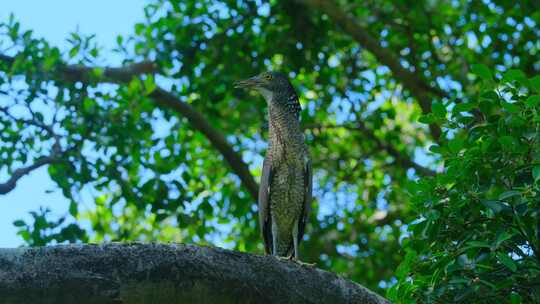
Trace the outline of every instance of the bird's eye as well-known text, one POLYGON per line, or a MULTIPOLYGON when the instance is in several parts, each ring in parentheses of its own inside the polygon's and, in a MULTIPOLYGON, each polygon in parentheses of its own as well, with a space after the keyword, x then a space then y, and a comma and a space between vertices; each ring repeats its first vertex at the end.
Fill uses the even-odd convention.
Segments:
POLYGON ((267 80, 271 80, 272 79, 272 75, 271 74, 267 74, 266 76, 265 74, 265 79, 267 80))

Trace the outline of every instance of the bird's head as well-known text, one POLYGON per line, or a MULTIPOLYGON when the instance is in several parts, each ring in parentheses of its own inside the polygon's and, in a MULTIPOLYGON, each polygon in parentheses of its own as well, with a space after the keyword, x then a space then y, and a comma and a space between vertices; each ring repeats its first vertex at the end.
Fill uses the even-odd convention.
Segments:
POLYGON ((239 81, 235 83, 235 88, 241 88, 254 90, 258 92, 269 102, 273 101, 275 98, 273 97, 282 97, 286 99, 293 95, 296 96, 296 94, 293 87, 285 74, 278 72, 263 72, 263 73, 245 80, 239 81))

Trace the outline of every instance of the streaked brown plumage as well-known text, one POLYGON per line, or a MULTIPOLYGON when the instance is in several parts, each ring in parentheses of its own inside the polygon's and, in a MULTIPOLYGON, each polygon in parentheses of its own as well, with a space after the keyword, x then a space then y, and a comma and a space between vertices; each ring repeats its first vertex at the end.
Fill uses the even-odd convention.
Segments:
POLYGON ((252 88, 261 93, 267 102, 269 121, 269 147, 264 161, 259 194, 259 217, 266 253, 281 256, 289 256, 299 259, 299 253, 298 246, 303 236, 309 213, 312 195, 312 169, 308 150, 299 121, 300 106, 296 92, 284 74, 273 72, 266 72, 259 75, 237 83, 236 87, 252 88))

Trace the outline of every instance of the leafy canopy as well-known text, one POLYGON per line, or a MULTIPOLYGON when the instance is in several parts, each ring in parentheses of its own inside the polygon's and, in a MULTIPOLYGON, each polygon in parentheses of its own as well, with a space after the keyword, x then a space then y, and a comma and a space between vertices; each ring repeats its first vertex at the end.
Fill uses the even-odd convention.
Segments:
MULTIPOLYGON (((438 264, 420 264, 432 252, 448 262, 455 256, 446 252, 461 242, 460 232, 446 232, 449 227, 463 232, 463 226, 445 226, 446 220, 465 221, 477 215, 489 218, 474 237, 463 242, 488 242, 490 247, 471 247, 464 254, 469 262, 475 250, 501 270, 523 275, 527 262, 507 253, 523 249, 528 258, 537 255, 528 251, 520 231, 509 230, 515 214, 507 209, 532 196, 518 173, 536 179, 538 169, 526 165, 524 137, 538 103, 536 95, 519 91, 538 83, 538 50, 540 13, 534 2, 489 1, 235 1, 152 1, 144 9, 145 21, 134 25, 134 35, 118 38, 116 52, 123 60, 121 67, 103 67, 107 54, 90 34, 74 33, 67 37, 71 47, 62 50, 24 29, 14 17, 0 24, 0 194, 9 193, 24 174, 46 165, 50 178, 70 203, 65 215, 56 219, 45 207, 32 213, 34 222, 15 221, 25 242, 33 246, 60 242, 141 241, 175 241, 211 244, 252 252, 262 252, 256 217, 256 189, 267 139, 265 106, 261 98, 232 89, 233 82, 269 69, 287 72, 299 93, 303 109, 301 118, 314 163, 315 198, 314 209, 302 247, 302 259, 341 274, 379 292, 395 285, 394 294, 418 299, 455 298, 443 271, 428 272, 438 264), (513 79, 500 82, 483 89, 477 77, 488 78, 501 72, 513 79), (415 228, 441 244, 422 244, 415 228), (458 207, 461 203, 473 204, 470 192, 479 194, 474 208, 458 207), (441 170, 445 171, 437 177, 417 180, 441 170), (430 277, 436 284, 422 286, 430 277), (437 285, 437 295, 427 292, 437 285), (513 190, 506 199, 498 196, 513 190), (438 148, 426 149, 435 142, 438 148)), ((531 294, 480 276, 481 280, 521 295, 524 301, 531 294)), ((533 226, 526 226, 534 211, 528 211, 519 218, 528 236, 533 226)), ((522 282, 531 282, 498 273, 495 277, 522 282)), ((474 270, 460 270, 465 281, 474 270)), ((459 288, 469 287, 463 280, 459 288)))
POLYGON ((411 203, 419 216, 409 227, 410 237, 403 241, 406 256, 396 273, 399 282, 389 292, 396 301, 409 299, 411 303, 419 301, 442 303, 456 302, 479 303, 535 303, 540 301, 540 244, 539 233, 540 215, 539 211, 540 191, 538 184, 540 177, 540 77, 527 78, 521 70, 509 70, 496 80, 487 66, 477 64, 474 68, 481 80, 481 88, 477 96, 469 102, 457 105, 439 117, 442 125, 453 132, 452 138, 443 145, 433 145, 430 149, 444 159, 445 171, 432 178, 425 178, 410 184, 411 203), (486 118, 482 123, 472 124, 474 117, 465 112, 475 109, 486 118))

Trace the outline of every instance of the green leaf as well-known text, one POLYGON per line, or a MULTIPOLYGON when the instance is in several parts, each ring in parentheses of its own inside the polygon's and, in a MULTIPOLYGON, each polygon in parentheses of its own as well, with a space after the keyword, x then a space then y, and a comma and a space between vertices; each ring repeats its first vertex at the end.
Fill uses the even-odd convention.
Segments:
POLYGON ((533 108, 537 106, 540 102, 540 95, 531 95, 533 96, 529 96, 525 102, 525 103, 528 107, 532 107, 533 108))
POLYGON ((505 241, 512 238, 515 234, 515 232, 509 233, 511 232, 504 231, 498 235, 495 243, 495 247, 497 248, 505 241))
POLYGON ((83 101, 83 109, 86 111, 91 111, 95 104, 95 101, 93 99, 86 97, 83 101))
POLYGON ((466 243, 466 247, 471 248, 491 248, 491 246, 489 243, 482 241, 470 241, 466 243))
POLYGON ((20 23, 19 22, 15 22, 9 29, 9 35, 12 40, 16 40, 19 34, 20 23))
POLYGON ((92 48, 90 51, 90 55, 95 58, 97 58, 99 54, 99 52, 98 48, 92 48))
POLYGON ((482 64, 473 64, 471 67, 471 71, 478 76, 485 80, 492 81, 493 79, 493 77, 490 70, 486 65, 482 64))
POLYGON ((428 113, 430 114, 423 115, 419 117, 418 122, 426 124, 430 124, 435 122, 436 120, 433 114, 432 113, 428 113))
POLYGON ((502 102, 501 104, 503 108, 507 110, 508 112, 513 113, 518 113, 520 111, 520 107, 514 103, 502 102))
POLYGON ((417 257, 417 253, 416 252, 408 249, 402 264, 397 268, 396 273, 395 273, 398 278, 404 278, 407 276, 410 269, 410 264, 411 264, 415 261, 417 257))
POLYGON ((56 64, 57 60, 56 58, 52 57, 45 57, 43 63, 43 68, 46 72, 47 71, 51 70, 54 65, 56 64))
POLYGON ((21 230, 16 233, 19 235, 27 242, 31 239, 31 235, 29 231, 27 230, 21 230))
POLYGON ((14 226, 18 227, 22 227, 26 225, 26 223, 22 220, 15 220, 13 223, 14 226))
POLYGON ((71 201, 69 205, 69 212, 72 216, 76 217, 78 213, 78 207, 77 203, 76 203, 73 201, 71 201))
POLYGON ((491 90, 486 92, 482 94, 481 93, 481 98, 489 100, 495 101, 499 100, 499 96, 495 91, 491 91, 491 90))
POLYGON ((442 153, 443 149, 438 145, 432 145, 429 147, 429 151, 434 153, 438 153, 438 154, 442 153))
POLYGON ((140 92, 141 86, 142 86, 140 80, 136 78, 133 78, 130 82, 128 86, 128 93, 134 95, 140 92))
POLYGON ((495 213, 498 213, 504 209, 510 208, 507 206, 500 201, 488 200, 482 200, 481 203, 485 206, 490 209, 495 213))
POLYGON ((151 94, 156 88, 157 86, 152 75, 148 75, 144 81, 144 85, 145 91, 147 95, 151 94))
POLYGON ((456 105, 453 109, 454 114, 455 113, 462 112, 468 112, 475 108, 476 108, 476 104, 471 102, 467 103, 460 103, 456 105))
POLYGON ((514 137, 510 136, 503 136, 498 139, 498 140, 502 147, 505 148, 509 148, 514 147, 515 143, 515 141, 514 137))
POLYGON ((440 118, 444 118, 445 117, 447 112, 445 107, 442 103, 438 102, 433 102, 432 107, 432 111, 434 115, 440 118))
POLYGON ((522 299, 521 297, 517 292, 513 291, 512 291, 510 295, 511 304, 520 304, 522 303, 522 299))
POLYGON ((105 69, 101 68, 95 67, 97 68, 93 68, 92 71, 93 76, 97 78, 101 78, 104 74, 104 70, 105 69))
POLYGON ((428 212, 427 211, 426 217, 428 220, 433 221, 437 220, 440 216, 440 212, 436 210, 433 209, 428 212))
POLYGON ((538 93, 540 93, 540 75, 538 75, 529 79, 529 83, 533 90, 534 90, 538 93))
POLYGON ((470 281, 471 280, 460 277, 456 277, 458 278, 454 278, 449 281, 449 284, 468 284, 470 281))
POLYGON ((538 166, 534 166, 532 170, 532 175, 535 182, 539 180, 540 178, 540 166, 536 165, 538 166))
POLYGON ((463 147, 465 142, 464 139, 455 137, 457 138, 455 138, 451 139, 448 143, 448 147, 450 150, 450 151, 454 153, 458 153, 463 147))
POLYGON ((520 70, 516 69, 511 69, 504 73, 503 79, 509 82, 516 81, 521 84, 526 85, 528 81, 527 77, 526 77, 525 73, 520 70))
POLYGON ((73 58, 79 53, 80 47, 81 46, 77 45, 73 47, 69 52, 69 57, 72 58, 73 58))
POLYGON ((514 260, 509 257, 506 253, 501 252, 497 252, 497 254, 496 255, 498 260, 504 265, 512 271, 514 272, 517 270, 517 266, 514 260))
POLYGON ((136 23, 138 24, 135 24, 135 31, 136 35, 141 35, 145 27, 144 24, 140 23, 136 23))
POLYGON ((498 199, 500 200, 504 200, 509 198, 512 197, 521 195, 521 193, 517 191, 511 190, 512 191, 507 191, 500 194, 498 199))
POLYGON ((529 210, 528 206, 529 207, 527 202, 522 202, 524 203, 517 204, 514 209, 519 216, 524 216, 529 210))

